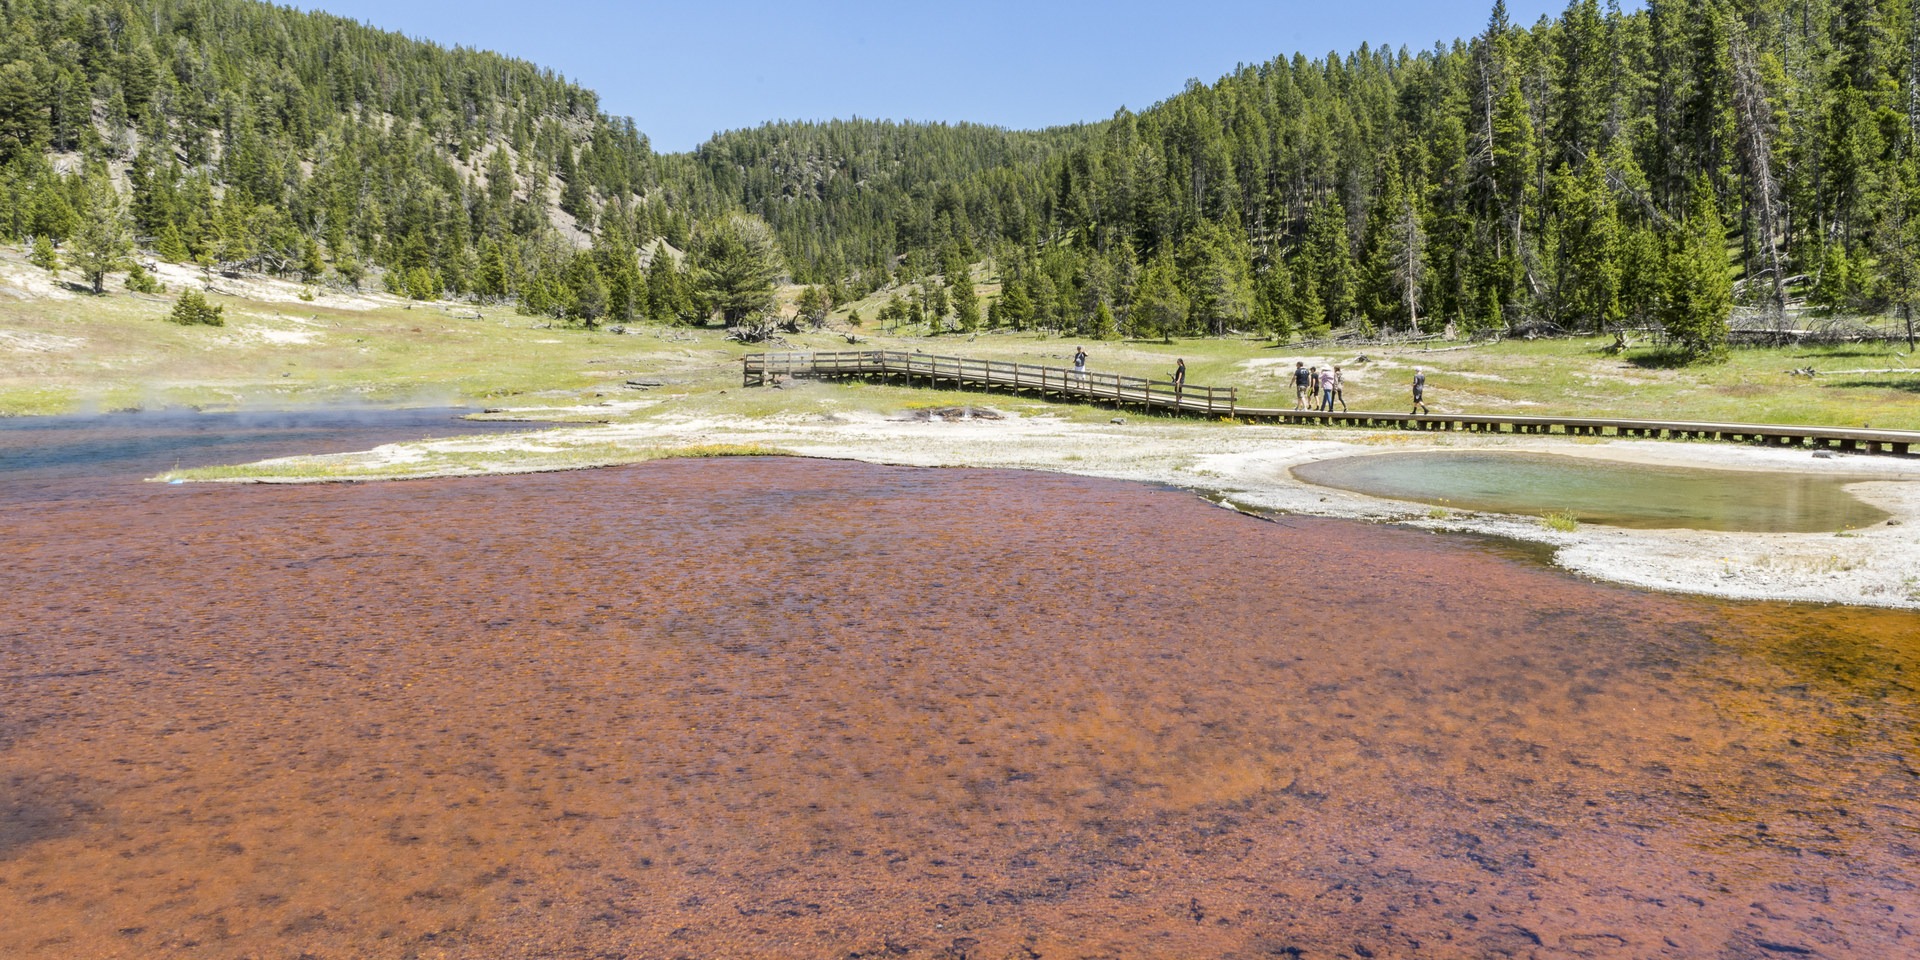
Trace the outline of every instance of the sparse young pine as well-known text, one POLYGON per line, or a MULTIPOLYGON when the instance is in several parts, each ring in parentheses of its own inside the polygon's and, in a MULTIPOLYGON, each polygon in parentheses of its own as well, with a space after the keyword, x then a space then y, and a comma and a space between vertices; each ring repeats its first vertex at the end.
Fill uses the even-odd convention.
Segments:
POLYGON ((888 324, 890 328, 906 321, 910 315, 910 311, 906 301, 898 292, 892 294, 887 302, 878 313, 879 319, 888 324))
POLYGON ((126 289, 133 292, 151 294, 164 293, 166 289, 165 285, 161 283, 140 264, 135 261, 129 269, 123 284, 126 289))
POLYGON ((946 286, 929 282, 923 285, 923 292, 928 321, 934 328, 935 333, 944 330, 947 317, 951 309, 946 286))
POLYGON ((799 319, 814 330, 824 325, 830 305, 821 287, 817 285, 808 285, 801 290, 796 299, 796 304, 799 319))
POLYGON ((155 242, 155 251, 160 258, 169 263, 188 263, 192 256, 179 227, 176 223, 168 222, 162 230, 155 242))
POLYGON ((28 260, 31 264, 56 275, 63 266, 61 259, 52 241, 44 235, 35 236, 28 260))
POLYGON ((1097 305, 1088 333, 1091 338, 1101 340, 1115 339, 1118 335, 1113 313, 1107 303, 1103 302, 1097 305))
POLYGON ((320 252, 319 244, 311 238, 304 238, 302 244, 302 252, 301 263, 299 268, 302 280, 309 283, 316 281, 324 274, 326 267, 320 252))
POLYGON ((167 319, 173 323, 189 326, 197 325, 224 326, 223 307, 209 304, 200 292, 193 290, 187 290, 180 295, 167 319))
POLYGON ((406 273, 402 279, 405 295, 414 300, 421 301, 436 299, 441 294, 441 286, 431 270, 425 267, 416 267, 406 273))

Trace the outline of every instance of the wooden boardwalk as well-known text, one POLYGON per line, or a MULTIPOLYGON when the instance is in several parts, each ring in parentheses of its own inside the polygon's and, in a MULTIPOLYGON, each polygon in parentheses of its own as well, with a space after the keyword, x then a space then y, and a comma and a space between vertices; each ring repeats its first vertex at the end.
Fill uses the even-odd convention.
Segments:
POLYGON ((1910 456, 1920 454, 1920 432, 1837 427, 1559 416, 1522 416, 1444 413, 1415 415, 1372 411, 1328 412, 1242 406, 1236 389, 1187 385, 1178 389, 1172 382, 1019 363, 890 351, 815 351, 748 355, 743 358, 743 383, 753 387, 780 378, 861 378, 1002 391, 1108 403, 1121 408, 1268 422, 1414 430, 1636 438, 1700 439, 1910 456))
POLYGON ((934 385, 948 384, 963 389, 987 389, 1108 402, 1118 406, 1211 416, 1237 416, 1236 389, 1187 386, 1181 390, 1172 383, 1109 373, 1079 372, 1066 368, 892 351, 824 351, 750 355, 743 358, 745 385, 760 385, 775 377, 808 378, 868 378, 934 385))

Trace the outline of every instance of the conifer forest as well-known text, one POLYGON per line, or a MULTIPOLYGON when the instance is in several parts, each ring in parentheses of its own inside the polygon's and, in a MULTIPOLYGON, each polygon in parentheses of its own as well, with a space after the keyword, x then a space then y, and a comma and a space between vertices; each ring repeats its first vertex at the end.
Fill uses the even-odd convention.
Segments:
POLYGON ((1920 290, 1920 13, 1909 0, 1649 0, 1642 9, 1573 0, 1559 17, 1513 24, 1503 5, 1434 47, 1283 56, 1082 125, 1036 131, 887 121, 780 122, 719 134, 689 154, 655 153, 634 120, 606 115, 595 96, 552 70, 503 55, 412 40, 336 17, 245 0, 0 0, 0 242, 32 249, 35 262, 72 270, 96 290, 143 258, 260 272, 319 285, 506 303, 575 323, 740 321, 769 308, 774 279, 804 283, 803 314, 892 286, 886 313, 937 331, 1035 327, 1087 336, 1323 335, 1330 331, 1654 330, 1695 358, 1721 350, 1730 313, 1797 311, 1910 319, 1920 290))

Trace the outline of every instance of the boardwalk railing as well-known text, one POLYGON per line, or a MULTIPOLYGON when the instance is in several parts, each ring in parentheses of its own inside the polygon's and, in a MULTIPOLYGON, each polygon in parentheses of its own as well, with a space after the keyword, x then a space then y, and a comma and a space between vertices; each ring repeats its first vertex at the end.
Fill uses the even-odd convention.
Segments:
POLYGON ((1116 405, 1213 416, 1236 416, 1238 389, 1184 385, 1117 374, 1010 362, 893 351, 816 351, 750 355, 743 358, 743 382, 749 386, 761 385, 776 377, 805 378, 862 377, 899 378, 904 382, 950 383, 958 387, 1024 391, 1110 402, 1116 405))
POLYGON ((750 355, 743 358, 744 382, 749 386, 765 384, 772 378, 878 377, 978 388, 1026 391, 1174 412, 1286 423, 1440 431, 1717 440, 1901 455, 1920 454, 1920 432, 1838 427, 1581 417, 1459 414, 1405 414, 1363 411, 1337 412, 1239 406, 1236 389, 1188 385, 1178 389, 1172 382, 1017 363, 888 351, 821 351, 750 355))

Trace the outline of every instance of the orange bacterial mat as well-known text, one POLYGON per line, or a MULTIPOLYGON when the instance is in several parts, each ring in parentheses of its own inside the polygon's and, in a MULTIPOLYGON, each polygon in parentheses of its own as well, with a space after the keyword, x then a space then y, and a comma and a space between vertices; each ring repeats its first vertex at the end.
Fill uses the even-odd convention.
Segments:
POLYGON ((1339 521, 1250 519, 1167 489, 1057 475, 736 458, 518 477, 307 487, 157 486, 0 510, 0 958, 316 958, 1869 957, 1920 956, 1920 615, 1696 600, 1589 583, 1526 560, 1499 543, 1339 521))

